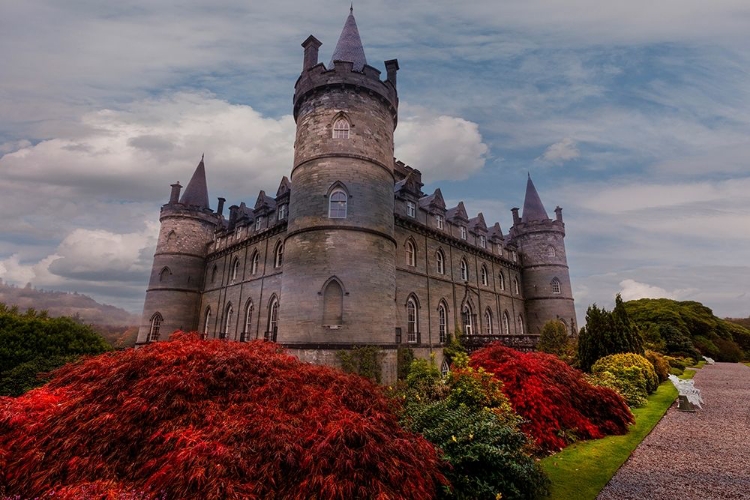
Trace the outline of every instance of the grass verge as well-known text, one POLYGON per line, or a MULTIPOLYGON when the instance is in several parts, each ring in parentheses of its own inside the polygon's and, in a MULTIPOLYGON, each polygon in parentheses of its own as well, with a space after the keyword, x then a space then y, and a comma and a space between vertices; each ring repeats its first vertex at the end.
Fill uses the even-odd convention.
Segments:
MULTIPOLYGON (((602 439, 574 443, 558 453, 541 460, 540 464, 551 480, 551 493, 549 498, 553 500, 568 500, 574 498, 578 500, 594 500, 610 479, 627 459, 633 451, 652 430, 677 397, 677 391, 671 382, 667 381, 660 385, 656 392, 648 397, 648 405, 632 410, 636 421, 627 434, 622 436, 609 436, 602 439)), ((694 377, 695 371, 689 369, 679 378, 688 379, 694 377)))
POLYGON ((701 369, 706 363, 706 361, 705 360, 701 360, 694 366, 690 368, 692 368, 701 369))

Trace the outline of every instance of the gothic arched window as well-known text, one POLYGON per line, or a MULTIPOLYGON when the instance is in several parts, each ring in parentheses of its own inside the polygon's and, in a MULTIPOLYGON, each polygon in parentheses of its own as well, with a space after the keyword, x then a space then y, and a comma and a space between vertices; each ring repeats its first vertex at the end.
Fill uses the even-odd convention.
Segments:
POLYGON ((447 342, 447 309, 442 300, 438 307, 438 314, 439 336, 439 340, 441 344, 447 342))
POLYGON ((439 249, 436 253, 436 268, 437 274, 444 275, 445 273, 445 257, 442 251, 442 250, 439 249))
POLYGON ((265 336, 266 340, 270 340, 275 342, 277 338, 278 328, 278 308, 279 306, 277 298, 274 296, 271 300, 269 307, 268 328, 265 336))
POLYGON ((468 265, 465 259, 462 259, 461 262, 460 266, 461 278, 463 281, 468 281, 469 278, 468 265))
POLYGON ((323 325, 341 325, 343 321, 343 298, 344 294, 341 284, 335 279, 331 279, 323 291, 323 325))
POLYGON ((279 269, 282 265, 283 261, 283 244, 282 242, 278 242, 275 248, 274 257, 274 267, 279 269))
POLYGON ((484 333, 487 335, 492 335, 493 332, 492 327, 492 314, 490 309, 489 308, 485 310, 484 321, 484 333))
POLYGON ((504 275, 501 271, 498 276, 499 282, 499 286, 500 290, 505 290, 505 280, 504 275))
POLYGON ((162 282, 166 281, 171 274, 171 270, 167 267, 164 267, 161 271, 159 275, 159 281, 162 282))
POLYGON ((416 248, 413 242, 410 239, 406 244, 406 263, 408 266, 415 267, 416 265, 416 248))
POLYGON ((259 259, 259 252, 256 250, 253 254, 251 258, 250 274, 252 275, 256 275, 258 271, 259 259))
POLYGON ((162 315, 158 311, 151 316, 150 322, 150 328, 148 337, 147 341, 151 342, 158 341, 159 337, 160 328, 163 321, 162 315))
POLYGON ((522 316, 520 314, 518 317, 518 328, 520 336, 525 334, 524 329, 524 321, 522 316))
POLYGON ((249 340, 250 336, 252 321, 253 312, 254 306, 252 300, 248 300, 246 305, 245 314, 244 329, 241 337, 241 341, 245 341, 249 340))
POLYGON ((418 339, 418 323, 417 308, 416 303, 414 299, 410 297, 407 301, 407 341, 410 343, 416 343, 418 339))
POLYGON ((347 218, 347 205, 348 195, 342 188, 336 188, 330 193, 329 200, 329 218, 347 218))
POLYGON ((515 295, 519 295, 520 294, 520 290, 519 285, 517 278, 513 278, 513 292, 515 295))
POLYGON ((464 327, 464 334, 469 336, 474 334, 474 316, 473 311, 468 301, 464 306, 462 312, 462 319, 464 327))
POLYGON ((207 338, 210 324, 212 315, 211 308, 207 307, 204 317, 204 326, 202 334, 202 338, 205 339, 207 338))
POLYGON ((234 311, 231 303, 228 303, 225 309, 225 315, 223 328, 220 334, 220 339, 228 339, 229 333, 232 323, 232 319, 234 311))
POLYGON ((558 278, 554 278, 551 282, 552 293, 555 294, 560 294, 561 292, 561 284, 558 278))
POLYGON ((548 246, 547 251, 547 256, 551 258, 557 257, 556 256, 556 252, 554 247, 552 246, 548 246))
POLYGON ((237 279, 239 274, 240 262, 238 258, 235 258, 233 261, 231 273, 231 282, 234 283, 237 279))
POLYGON ((350 124, 345 118, 341 117, 334 122, 333 129, 333 139, 348 139, 350 135, 350 124))
POLYGON ((510 320, 509 315, 507 311, 503 312, 502 320, 503 334, 508 335, 510 335, 510 320))
POLYGON ((481 270, 481 279, 482 285, 487 286, 489 285, 489 281, 488 272, 486 266, 482 265, 481 270))

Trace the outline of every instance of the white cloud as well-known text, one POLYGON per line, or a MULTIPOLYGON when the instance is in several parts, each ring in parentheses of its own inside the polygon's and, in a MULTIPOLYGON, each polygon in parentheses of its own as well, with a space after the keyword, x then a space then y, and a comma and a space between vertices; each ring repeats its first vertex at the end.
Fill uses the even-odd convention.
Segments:
POLYGON ((206 93, 179 92, 171 95, 132 103, 119 111, 107 109, 85 114, 80 120, 80 128, 87 131, 76 137, 58 137, 19 149, 0 158, 3 178, 10 181, 25 182, 68 188, 73 192, 101 199, 115 197, 132 200, 168 198, 169 184, 179 179, 186 183, 201 156, 205 151, 209 189, 233 196, 253 196, 257 190, 275 188, 281 177, 290 170, 293 151, 294 124, 290 115, 277 119, 265 117, 249 106, 231 104, 206 93))
POLYGON ((444 180, 459 180, 468 178, 483 167, 488 155, 489 148, 483 141, 477 124, 462 118, 435 114, 423 108, 402 106, 402 115, 396 133, 396 157, 422 172, 424 181, 433 182, 444 180))
POLYGON ((659 287, 650 285, 646 283, 641 283, 631 279, 627 279, 620 282, 621 289, 619 293, 624 301, 636 300, 643 298, 664 298, 675 299, 676 297, 674 293, 668 292, 664 289, 659 287))
POLYGON ((560 165, 568 161, 579 158, 581 154, 577 147, 576 142, 570 138, 565 138, 560 141, 549 146, 539 159, 558 165, 560 165))

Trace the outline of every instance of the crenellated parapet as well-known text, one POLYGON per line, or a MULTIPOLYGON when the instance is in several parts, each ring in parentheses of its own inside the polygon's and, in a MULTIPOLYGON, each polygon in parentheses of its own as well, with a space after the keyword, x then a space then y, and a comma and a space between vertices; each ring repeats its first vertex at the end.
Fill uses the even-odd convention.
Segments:
MULTIPOLYGON (((295 85, 293 114, 296 121, 297 120, 302 102, 317 93, 326 93, 332 88, 352 89, 356 92, 362 92, 378 97, 388 106, 394 121, 394 130, 397 122, 398 96, 396 85, 396 73, 398 69, 398 62, 395 60, 385 61, 388 77, 385 81, 380 79, 381 72, 376 68, 365 64, 361 72, 353 70, 353 62, 343 61, 334 61, 332 69, 327 69, 324 64, 316 61, 314 65, 303 70, 295 85)), ((307 54, 310 49, 306 47, 305 58, 312 62, 312 55, 307 54)))

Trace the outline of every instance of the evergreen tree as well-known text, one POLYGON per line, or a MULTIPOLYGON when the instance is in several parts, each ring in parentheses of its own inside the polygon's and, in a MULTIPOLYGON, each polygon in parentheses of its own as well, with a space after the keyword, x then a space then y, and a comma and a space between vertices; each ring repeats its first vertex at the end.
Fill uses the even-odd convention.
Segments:
POLYGON ((588 308, 586 316, 586 326, 582 328, 578 342, 578 356, 581 369, 588 372, 597 360, 607 355, 630 352, 643 355, 644 351, 642 338, 637 328, 629 319, 622 300, 618 293, 615 300, 615 309, 611 312, 599 308, 594 304, 588 308))
POLYGON ((566 325, 558 320, 552 320, 545 323, 541 331, 540 340, 537 346, 537 351, 553 354, 559 356, 566 354, 569 341, 566 325))

